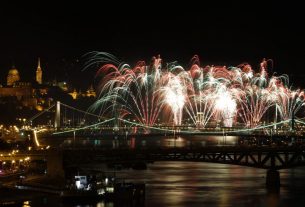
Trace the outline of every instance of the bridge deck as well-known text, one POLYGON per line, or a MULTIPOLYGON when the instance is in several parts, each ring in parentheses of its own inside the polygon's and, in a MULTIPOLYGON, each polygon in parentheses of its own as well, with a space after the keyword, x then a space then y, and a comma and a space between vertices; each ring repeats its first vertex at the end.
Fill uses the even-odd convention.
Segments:
POLYGON ((294 146, 292 147, 207 147, 187 149, 185 148, 165 148, 143 149, 114 149, 110 150, 100 149, 86 149, 82 148, 76 149, 64 149, 63 154, 64 162, 68 164, 95 163, 112 163, 135 162, 173 161, 184 161, 207 162, 230 164, 240 165, 259 168, 270 169, 277 169, 290 168, 298 166, 305 166, 305 146, 298 147, 294 146))

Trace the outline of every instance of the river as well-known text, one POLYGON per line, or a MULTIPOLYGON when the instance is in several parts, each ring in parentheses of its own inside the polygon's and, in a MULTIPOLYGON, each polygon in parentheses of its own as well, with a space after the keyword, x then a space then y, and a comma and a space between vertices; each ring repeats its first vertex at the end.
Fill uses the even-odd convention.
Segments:
MULTIPOLYGON (((57 197, 48 195, 48 196, 37 197, 23 203, 22 207, 60 206, 95 207, 132 206, 159 207, 181 207, 188 206, 192 207, 207 206, 213 206, 224 207, 235 206, 258 207, 296 206, 305 207, 305 167, 280 170, 281 184, 279 191, 268 191, 265 186, 266 170, 248 167, 213 163, 172 161, 149 163, 147 170, 141 170, 123 169, 116 172, 116 176, 126 181, 141 182, 146 183, 146 192, 145 203, 139 205, 123 203, 117 204, 111 202, 105 203, 102 201, 98 202, 78 203, 64 203, 57 197)), ((235 145, 238 141, 236 137, 220 137, 194 137, 191 139, 186 139, 181 137, 176 139, 168 138, 154 138, 119 140, 87 139, 67 139, 63 142, 67 146, 82 145, 105 146, 115 148, 125 146, 132 148, 152 146, 183 147, 193 145, 222 145, 224 144, 235 145)), ((53 140, 54 143, 63 143, 57 141, 53 140)))
POLYGON ((35 198, 29 201, 26 206, 38 207, 45 206, 105 207, 122 206, 168 207, 181 207, 188 206, 192 207, 207 206, 229 207, 230 206, 261 207, 294 206, 305 207, 305 167, 292 169, 280 170, 281 180, 281 186, 279 192, 269 192, 265 187, 265 181, 266 171, 262 169, 257 169, 248 167, 210 163, 190 162, 157 162, 149 165, 147 170, 125 170, 117 171, 117 176, 126 180, 137 181, 146 183, 146 195, 144 205, 119 204, 99 202, 79 203, 63 203, 60 199, 53 196, 47 196, 35 198))

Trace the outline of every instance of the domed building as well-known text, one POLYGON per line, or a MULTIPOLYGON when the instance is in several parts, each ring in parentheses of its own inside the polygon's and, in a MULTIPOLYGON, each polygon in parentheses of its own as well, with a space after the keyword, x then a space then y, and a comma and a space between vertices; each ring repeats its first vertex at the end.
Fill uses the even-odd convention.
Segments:
POLYGON ((14 83, 20 80, 20 78, 18 70, 13 66, 12 69, 9 70, 7 78, 7 86, 13 86, 14 83))
POLYGON ((43 110, 44 107, 48 107, 49 103, 49 97, 45 97, 48 91, 49 87, 43 84, 42 79, 42 71, 40 63, 40 59, 38 59, 38 64, 36 72, 36 76, 35 81, 21 81, 20 73, 14 65, 8 72, 6 85, 2 86, 0 84, 0 103, 4 104, 6 103, 10 103, 18 105, 18 106, 27 107, 31 109, 35 108, 38 110, 43 110))

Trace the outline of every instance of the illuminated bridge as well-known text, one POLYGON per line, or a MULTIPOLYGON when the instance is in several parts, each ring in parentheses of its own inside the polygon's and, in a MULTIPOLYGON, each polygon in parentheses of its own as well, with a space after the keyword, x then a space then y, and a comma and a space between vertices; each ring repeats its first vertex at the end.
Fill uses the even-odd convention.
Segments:
MULTIPOLYGON (((259 147, 225 146, 221 147, 209 146, 205 147, 165 148, 142 148, 130 149, 122 148, 116 149, 94 148, 64 148, 48 150, 34 150, 30 152, 21 152, 15 155, 14 159, 25 157, 30 157, 31 161, 40 160, 47 161, 47 171, 50 176, 64 176, 66 170, 76 168, 88 168, 89 165, 94 169, 96 165, 103 163, 109 166, 113 166, 130 167, 136 169, 145 169, 147 164, 162 161, 181 161, 218 163, 244 166, 258 168, 267 169, 266 185, 272 187, 280 185, 280 177, 278 169, 292 168, 301 166, 305 166, 305 145, 298 146, 274 147, 259 147)), ((2 158, 10 161, 11 157, 2 158)))
POLYGON ((45 136, 61 137, 84 136, 131 136, 180 135, 180 134, 187 135, 231 135, 254 136, 303 136, 305 131, 305 123, 303 120, 292 117, 292 119, 264 124, 251 128, 247 128, 242 125, 232 127, 208 126, 203 128, 190 124, 185 124, 177 126, 170 126, 167 124, 158 124, 151 126, 147 126, 133 120, 116 117, 102 117, 98 115, 72 107, 57 101, 57 104, 52 106, 48 109, 36 115, 27 121, 35 125, 36 120, 44 120, 46 123, 39 128, 35 128, 37 132, 47 132, 45 136))
MULTIPOLYGON (((278 169, 289 168, 305 165, 305 150, 304 146, 282 146, 250 147, 237 146, 231 147, 212 147, 166 148, 155 148, 148 146, 147 148, 139 149, 113 149, 91 148, 74 148, 61 149, 58 151, 50 151, 47 157, 48 167, 48 173, 56 175, 63 175, 65 170, 70 167, 78 167, 87 164, 103 163, 115 165, 123 165, 136 166, 140 163, 144 164, 159 161, 181 161, 208 162, 239 165, 258 168, 268 169, 267 174, 266 182, 268 186, 278 186, 280 182, 278 169)), ((244 135, 267 137, 271 135, 284 136, 302 136, 304 121, 297 119, 291 119, 274 123, 262 125, 255 128, 229 128, 199 129, 193 126, 179 126, 174 127, 158 125, 159 126, 144 126, 133 121, 117 118, 102 119, 98 116, 89 113, 90 116, 95 116, 95 122, 81 121, 81 123, 75 124, 75 119, 80 120, 75 114, 73 119, 67 117, 67 112, 60 113, 60 111, 64 111, 69 109, 83 113, 88 113, 57 102, 55 113, 55 124, 46 128, 42 127, 38 129, 34 129, 38 138, 46 131, 48 136, 74 137, 108 135, 115 138, 121 136, 148 136, 156 134, 163 135, 169 135, 186 134, 191 136, 195 134, 201 134, 244 135), (61 109, 60 106, 65 106, 67 109, 61 109), (114 125, 119 121, 121 125, 114 125)), ((45 154, 40 158, 45 160, 45 154)), ((44 113, 39 114, 32 121, 44 113)), ((36 154, 36 160, 40 156, 36 154)))

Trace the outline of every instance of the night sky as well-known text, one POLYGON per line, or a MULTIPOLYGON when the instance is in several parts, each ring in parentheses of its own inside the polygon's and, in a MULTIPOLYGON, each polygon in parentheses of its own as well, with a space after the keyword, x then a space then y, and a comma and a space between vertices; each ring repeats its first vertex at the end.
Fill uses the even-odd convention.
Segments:
POLYGON ((213 1, 213 4, 196 1, 184 1, 184 5, 176 2, 171 4, 155 1, 145 2, 141 5, 133 3, 123 4, 118 1, 105 2, 101 1, 95 4, 85 1, 71 4, 39 2, 31 5, 28 0, 26 5, 18 3, 2 3, 0 10, 0 83, 4 82, 9 68, 14 63, 21 74, 23 80, 33 80, 37 63, 37 57, 41 57, 44 74, 44 78, 70 81, 77 87, 89 85, 93 78, 94 70, 82 72, 83 62, 82 55, 91 51, 101 51, 110 52, 126 62, 133 64, 138 60, 144 60, 149 62, 152 56, 160 54, 162 59, 166 62, 177 61, 186 67, 194 54, 200 55, 202 65, 213 64, 230 66, 245 62, 249 62, 256 69, 263 57, 273 59, 274 63, 273 72, 289 74, 294 86, 300 86, 305 87, 303 80, 305 76, 304 58, 305 54, 305 15, 300 2, 286 1, 282 4, 277 1, 262 2, 256 1, 235 1, 229 2, 213 1))

